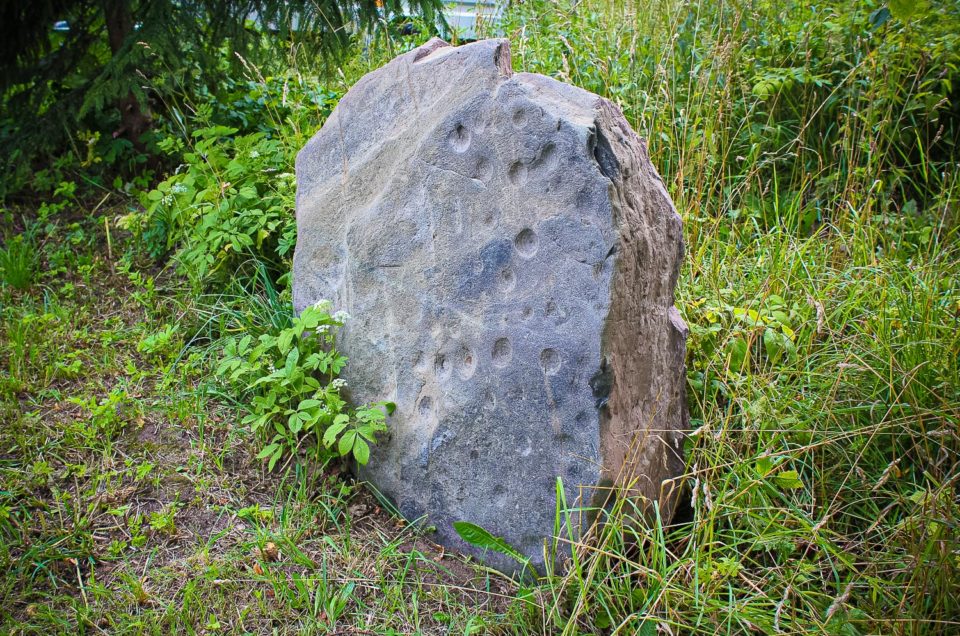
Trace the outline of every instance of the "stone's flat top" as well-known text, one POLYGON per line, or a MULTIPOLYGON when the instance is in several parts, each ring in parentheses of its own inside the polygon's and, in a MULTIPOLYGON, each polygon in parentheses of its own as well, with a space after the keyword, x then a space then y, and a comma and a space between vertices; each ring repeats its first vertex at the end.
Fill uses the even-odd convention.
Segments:
MULTIPOLYGON (((377 447, 363 474, 410 519, 428 516, 440 543, 470 551, 452 530, 453 521, 471 521, 504 538, 542 566, 544 539, 553 533, 557 479, 562 480, 568 503, 591 504, 601 484, 616 480, 604 456, 631 441, 623 436, 649 426, 653 405, 617 390, 618 357, 608 347, 630 321, 646 330, 651 345, 633 341, 631 348, 669 347, 676 328, 669 314, 681 248, 678 217, 635 135, 609 103, 588 92, 539 75, 512 74, 506 40, 486 40, 454 48, 436 38, 364 77, 345 95, 324 126, 297 156, 297 246, 294 259, 294 302, 297 310, 326 297, 354 317, 341 334, 340 347, 350 359, 344 375, 354 402, 389 400, 397 403, 390 438, 377 447), (639 411, 622 424, 608 425, 607 403, 626 401, 639 411), (624 278, 623 256, 636 261, 638 245, 644 250, 642 268, 628 268, 638 280, 624 278)), ((627 352, 625 360, 644 358, 648 374, 682 363, 682 355, 627 352)), ((659 485, 662 442, 645 456, 653 481, 659 485)), ((487 562, 507 570, 514 566, 506 557, 486 555, 487 562)))

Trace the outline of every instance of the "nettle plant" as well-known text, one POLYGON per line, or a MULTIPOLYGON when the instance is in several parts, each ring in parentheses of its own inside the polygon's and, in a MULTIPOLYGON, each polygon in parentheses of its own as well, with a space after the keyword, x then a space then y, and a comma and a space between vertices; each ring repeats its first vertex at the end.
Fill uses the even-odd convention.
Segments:
POLYGON ((217 370, 219 376, 240 387, 249 398, 250 412, 241 422, 255 433, 264 436, 268 442, 257 457, 268 460, 268 467, 271 471, 281 458, 312 442, 319 459, 324 455, 352 456, 361 464, 367 464, 370 456, 370 444, 375 443, 377 434, 387 431, 385 419, 396 408, 392 402, 381 402, 357 408, 351 407, 341 394, 346 382, 337 376, 348 360, 336 350, 334 332, 350 317, 344 312, 329 313, 332 306, 327 300, 303 310, 286 329, 261 335, 255 342, 251 335, 231 338, 225 344, 224 356, 217 370))

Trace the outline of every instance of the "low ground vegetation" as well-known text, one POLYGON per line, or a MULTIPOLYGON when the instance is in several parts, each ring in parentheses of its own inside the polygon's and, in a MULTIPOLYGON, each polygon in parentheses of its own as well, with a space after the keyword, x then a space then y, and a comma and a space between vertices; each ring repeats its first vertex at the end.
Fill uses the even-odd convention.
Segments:
POLYGON ((956 237, 960 191, 960 11, 954 3, 715 4, 582 2, 572 6, 535 0, 512 6, 505 23, 517 69, 545 73, 614 99, 645 138, 684 220, 687 252, 676 303, 690 327, 688 372, 692 430, 687 443, 689 503, 672 525, 637 518, 627 500, 555 572, 512 580, 433 546, 428 528, 403 522, 374 492, 350 480, 342 455, 363 461, 388 417, 389 405, 348 405, 341 396, 334 335, 346 317, 324 307, 295 319, 291 312, 288 271, 295 238, 293 157, 352 83, 395 53, 423 42, 427 32, 394 38, 391 50, 362 46, 331 75, 277 49, 274 62, 233 70, 221 93, 182 88, 153 132, 164 159, 113 172, 95 131, 76 131, 96 152, 69 148, 44 163, 26 190, 6 186, 0 272, 0 628, 4 633, 679 634, 950 634, 960 629, 960 262, 956 237))

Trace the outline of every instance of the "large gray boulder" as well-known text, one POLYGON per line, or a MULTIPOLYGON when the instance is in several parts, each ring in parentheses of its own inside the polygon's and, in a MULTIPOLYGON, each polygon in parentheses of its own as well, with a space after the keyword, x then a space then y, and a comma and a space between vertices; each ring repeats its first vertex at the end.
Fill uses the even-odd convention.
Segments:
MULTIPOLYGON (((440 544, 477 553, 458 538, 451 523, 469 520, 504 538, 543 567, 545 543, 554 532, 557 477, 561 478, 569 507, 602 507, 613 484, 629 491, 651 511, 653 501, 669 516, 683 464, 680 445, 686 423, 684 361, 686 328, 673 304, 682 251, 681 222, 644 146, 615 105, 591 93, 537 74, 512 73, 508 41, 490 39, 455 48, 436 38, 360 79, 296 158, 298 240, 293 271, 294 304, 297 311, 325 297, 352 316, 338 341, 349 361, 344 375, 354 402, 388 400, 397 403, 389 438, 380 444, 362 473, 411 520, 426 517, 440 544)), ((573 532, 581 533, 593 515, 584 510, 572 513, 573 532)), ((515 567, 508 559, 487 553, 485 561, 503 570, 515 567)))

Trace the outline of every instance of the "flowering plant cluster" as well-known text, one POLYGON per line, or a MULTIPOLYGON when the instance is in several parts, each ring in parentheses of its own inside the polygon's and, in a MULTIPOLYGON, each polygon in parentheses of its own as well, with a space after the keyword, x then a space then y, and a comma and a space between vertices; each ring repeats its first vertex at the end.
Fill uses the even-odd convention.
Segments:
POLYGON ((370 447, 378 434, 386 431, 385 417, 393 412, 394 404, 384 402, 353 409, 341 395, 347 381, 337 377, 348 360, 335 349, 335 330, 350 318, 343 310, 330 315, 331 302, 322 301, 302 311, 287 328, 261 335, 255 342, 250 335, 229 338, 225 343, 224 354, 216 372, 219 377, 239 390, 249 402, 250 413, 241 422, 268 440, 258 457, 269 461, 270 471, 285 454, 296 452, 307 443, 318 454, 352 455, 362 465, 369 461, 370 447))
POLYGON ((278 269, 295 243, 295 222, 290 212, 295 194, 295 176, 289 169, 292 158, 283 142, 262 132, 240 135, 235 127, 209 126, 193 131, 188 143, 178 136, 168 137, 159 143, 160 149, 174 156, 182 154, 184 165, 142 197, 146 212, 129 214, 124 225, 144 242, 147 252, 156 258, 174 249, 174 261, 197 289, 205 287, 216 277, 229 277, 239 263, 254 258, 278 269))

